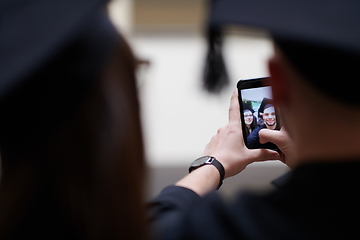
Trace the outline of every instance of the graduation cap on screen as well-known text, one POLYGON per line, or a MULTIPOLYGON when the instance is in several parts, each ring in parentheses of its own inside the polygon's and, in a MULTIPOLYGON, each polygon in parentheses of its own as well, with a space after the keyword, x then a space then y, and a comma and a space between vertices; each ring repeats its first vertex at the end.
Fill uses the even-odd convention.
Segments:
POLYGON ((272 100, 268 98, 263 98, 263 99, 260 106, 258 110, 259 113, 263 113, 265 109, 271 106, 272 106, 272 100))
POLYGON ((222 31, 225 27, 230 26, 239 25, 259 28, 267 31, 274 37, 290 41, 294 41, 356 54, 360 54, 360 16, 359 12, 360 6, 360 1, 356 0, 258 0, 211 0, 208 22, 208 29, 209 49, 205 71, 204 82, 205 88, 211 92, 216 92, 228 82, 226 70, 221 53, 221 40, 222 31))
POLYGON ((248 110, 252 112, 253 114, 255 112, 252 107, 252 103, 250 102, 243 102, 242 107, 243 111, 248 110))
POLYGON ((0 7, 0 17, 1 21, 0 36, 0 100, 4 98, 5 96, 25 83, 36 73, 44 70, 48 62, 52 61, 60 55, 73 42, 81 39, 83 49, 92 49, 92 51, 83 51, 84 55, 83 59, 84 71, 91 75, 98 70, 99 63, 103 62, 109 55, 110 47, 113 47, 115 42, 115 31, 105 14, 105 8, 106 0, 6 0, 1 2, 0 7))

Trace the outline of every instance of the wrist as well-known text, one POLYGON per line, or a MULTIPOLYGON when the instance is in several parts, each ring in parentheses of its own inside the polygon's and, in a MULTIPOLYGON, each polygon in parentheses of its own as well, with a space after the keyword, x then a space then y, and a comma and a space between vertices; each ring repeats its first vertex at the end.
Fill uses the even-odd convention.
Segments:
POLYGON ((209 156, 204 156, 195 160, 191 165, 189 169, 189 173, 190 173, 194 170, 203 167, 207 165, 211 165, 217 169, 219 176, 219 181, 218 185, 216 189, 219 189, 221 186, 223 182, 225 175, 225 170, 223 166, 215 157, 209 156))

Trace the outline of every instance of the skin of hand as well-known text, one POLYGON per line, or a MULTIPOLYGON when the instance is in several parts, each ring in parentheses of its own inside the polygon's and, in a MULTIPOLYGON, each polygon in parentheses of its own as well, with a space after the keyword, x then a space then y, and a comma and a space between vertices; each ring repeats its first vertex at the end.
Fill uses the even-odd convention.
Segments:
MULTIPOLYGON (((246 166, 253 162, 271 160, 280 160, 280 155, 278 152, 266 149, 255 149, 249 150, 244 144, 241 124, 240 111, 241 111, 238 100, 238 93, 236 89, 231 98, 229 112, 229 121, 227 125, 219 129, 207 145, 203 153, 203 156, 213 156, 220 162, 221 162, 225 170, 225 178, 233 176, 239 173, 246 168, 246 166)), ((201 196, 215 189, 219 183, 220 177, 218 170, 212 165, 205 165, 193 171, 175 184, 175 185, 191 189, 192 190, 201 196)))
POLYGON ((238 92, 236 88, 231 98, 229 112, 229 121, 227 125, 219 129, 216 135, 212 137, 211 141, 207 145, 203 153, 204 156, 212 156, 222 163, 225 169, 225 178, 233 176, 239 173, 246 168, 246 166, 254 162, 269 160, 279 160, 280 156, 278 152, 266 149, 249 149, 244 145, 240 114, 241 109, 240 108, 238 98, 238 92))
POLYGON ((263 143, 271 142, 277 145, 280 150, 281 150, 280 156, 281 156, 280 160, 286 164, 290 169, 294 169, 296 165, 295 156, 294 145, 292 140, 286 131, 284 127, 280 129, 280 131, 267 129, 263 129, 259 131, 259 133, 260 143, 265 144, 263 143))

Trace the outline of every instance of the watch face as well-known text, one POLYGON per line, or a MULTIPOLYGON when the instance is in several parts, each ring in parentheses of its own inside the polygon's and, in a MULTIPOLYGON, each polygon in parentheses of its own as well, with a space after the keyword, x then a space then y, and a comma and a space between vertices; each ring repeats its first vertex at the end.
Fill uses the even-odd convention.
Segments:
POLYGON ((195 160, 191 165, 193 167, 201 166, 203 164, 212 157, 206 156, 205 157, 201 157, 195 160))

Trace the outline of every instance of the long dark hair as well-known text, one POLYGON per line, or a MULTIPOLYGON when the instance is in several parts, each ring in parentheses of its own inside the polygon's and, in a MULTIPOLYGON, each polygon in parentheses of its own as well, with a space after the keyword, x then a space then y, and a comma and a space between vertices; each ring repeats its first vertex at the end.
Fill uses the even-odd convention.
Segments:
MULTIPOLYGON (((253 116, 253 120, 251 124, 250 123, 250 127, 251 131, 255 129, 257 126, 257 119, 254 115, 254 111, 255 112, 252 107, 251 102, 244 102, 243 100, 243 111, 247 111, 246 110, 250 111, 253 116)), ((248 127, 247 126, 243 129, 245 129, 246 136, 249 136, 251 132, 250 131, 248 127)), ((244 124, 246 125, 245 122, 244 124)))
POLYGON ((78 67, 81 63, 81 53, 74 54, 74 46, 69 47, 56 59, 50 62, 40 71, 31 75, 30 79, 0 103, 1 116, 0 123, 0 145, 2 168, 0 187, 0 238, 39 238, 62 239, 68 238, 89 239, 146 239, 145 215, 143 205, 144 157, 135 76, 136 61, 127 43, 120 36, 118 45, 96 76, 84 76, 82 68, 78 67))

